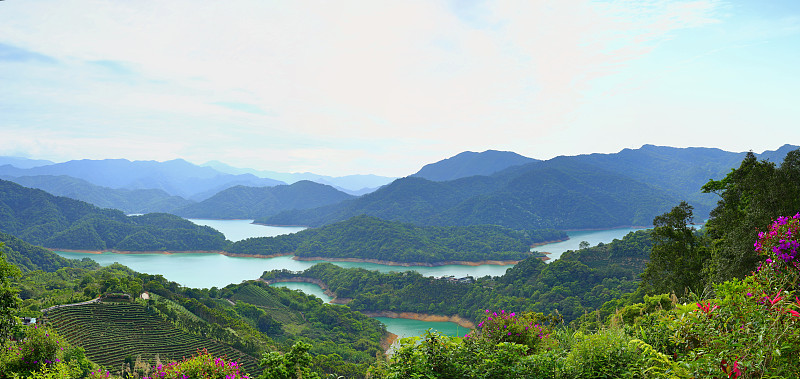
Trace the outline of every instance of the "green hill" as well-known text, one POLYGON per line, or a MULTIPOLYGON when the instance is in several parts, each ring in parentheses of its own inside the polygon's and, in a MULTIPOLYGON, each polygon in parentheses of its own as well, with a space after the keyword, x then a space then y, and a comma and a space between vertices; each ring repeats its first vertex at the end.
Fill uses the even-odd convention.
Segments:
POLYGON ((94 303, 83 305, 57 308, 49 311, 45 318, 46 323, 54 328, 70 343, 84 348, 89 359, 98 364, 116 370, 121 367, 125 358, 141 356, 143 360, 154 361, 157 354, 161 361, 177 360, 194 355, 200 350, 205 349, 215 356, 227 356, 243 365, 251 373, 259 372, 256 359, 222 343, 179 330, 146 307, 136 303, 94 303))
POLYGON ((533 162, 537 160, 531 158, 525 157, 516 153, 505 151, 488 150, 480 153, 468 151, 460 153, 452 157, 434 163, 428 164, 423 167, 416 173, 411 176, 419 177, 434 181, 446 181, 478 175, 490 175, 508 168, 533 162))
POLYGON ((29 243, 54 248, 90 250, 103 250, 112 249, 137 251, 164 250, 221 250, 226 246, 227 242, 221 233, 209 227, 195 225, 189 221, 173 215, 153 213, 139 216, 127 216, 121 211, 109 209, 101 209, 87 203, 72 199, 54 196, 41 190, 23 187, 13 182, 0 180, 0 230, 13 235, 29 243))
MULTIPOLYGON (((559 229, 588 229, 650 224, 654 217, 667 211, 683 198, 693 205, 698 218, 704 219, 717 202, 714 195, 701 193, 701 187, 711 179, 720 179, 740 162, 744 154, 706 148, 677 148, 646 145, 638 149, 626 149, 614 154, 595 154, 553 158, 549 160, 512 166, 488 176, 471 176, 449 181, 435 182, 418 177, 402 178, 370 194, 337 204, 313 209, 288 211, 256 220, 264 224, 318 226, 344 220, 357 215, 364 214, 388 220, 414 223, 418 225, 465 225, 494 224, 516 229, 554 228, 559 229)), ((766 151, 760 155, 777 163, 795 146, 786 145, 775 151, 766 151)), ((451 167, 465 169, 464 174, 482 172, 469 170, 468 163, 451 167)), ((446 169, 430 178, 445 179, 446 169)), ((433 168, 450 167, 445 161, 434 164, 433 168)))
POLYGON ((413 224, 388 221, 363 215, 319 228, 304 230, 293 234, 274 237, 252 238, 232 244, 228 249, 230 253, 265 255, 294 253, 298 257, 352 258, 402 262, 440 263, 450 261, 520 260, 530 257, 529 249, 531 245, 538 242, 566 239, 565 232, 550 229, 519 231, 495 225, 479 225, 452 227, 418 226, 413 224))
POLYGON ((24 176, 18 177, 4 176, 3 179, 15 182, 26 187, 41 189, 57 196, 62 196, 86 202, 102 208, 108 208, 119 209, 126 213, 170 212, 175 209, 194 203, 179 196, 172 196, 159 189, 139 189, 135 190, 110 188, 96 185, 84 180, 64 175, 39 175, 37 176, 24 176))
POLYGON ((80 260, 66 259, 48 250, 41 247, 32 245, 20 239, 5 233, 0 233, 0 243, 4 244, 3 251, 5 252, 6 260, 19 268, 23 272, 38 270, 49 272, 53 272, 61 268, 67 267, 96 268, 100 266, 94 261, 87 259, 80 260))
POLYGON ((290 185, 280 185, 272 187, 255 187, 237 186, 222 191, 204 201, 177 209, 170 213, 189 218, 240 219, 253 219, 273 215, 286 210, 314 208, 343 201, 354 197, 329 186, 308 181, 300 181, 290 185))
POLYGON ((649 225, 654 217, 666 210, 678 200, 667 192, 622 175, 589 165, 571 161, 549 161, 533 163, 507 170, 488 177, 475 176, 446 182, 434 182, 419 178, 404 178, 360 198, 317 209, 286 212, 256 221, 268 224, 302 225, 317 226, 343 220, 356 215, 363 214, 388 220, 414 223, 418 225, 464 226, 469 225, 494 224, 514 229, 540 229, 544 228, 567 229, 604 228, 635 225, 649 225))

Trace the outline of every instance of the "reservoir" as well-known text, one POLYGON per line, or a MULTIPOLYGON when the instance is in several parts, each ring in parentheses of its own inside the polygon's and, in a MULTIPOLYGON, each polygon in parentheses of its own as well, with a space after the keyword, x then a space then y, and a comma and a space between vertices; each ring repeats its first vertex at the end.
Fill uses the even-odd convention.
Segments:
MULTIPOLYGON (((264 271, 282 269, 301 271, 323 261, 298 261, 289 256, 269 258, 232 257, 210 253, 162 254, 129 254, 107 253, 97 254, 55 251, 61 256, 72 259, 90 258, 102 265, 107 265, 117 262, 139 272, 161 275, 184 286, 196 288, 224 287, 228 284, 259 278, 264 271)), ((417 266, 393 266, 371 263, 341 262, 331 262, 345 268, 357 267, 384 272, 414 270, 426 276, 439 276, 452 275, 456 277, 472 276, 476 277, 503 275, 511 265, 482 265, 478 266, 450 265, 433 267, 417 266)), ((222 232, 227 238, 235 241, 252 237, 273 236, 292 233, 305 229, 301 227, 282 227, 251 224, 252 220, 190 220, 201 225, 209 225, 222 232)), ((558 259, 564 251, 577 249, 580 241, 586 241, 593 245, 601 242, 606 243, 639 229, 629 228, 568 232, 569 240, 535 247, 534 250, 550 253, 551 260, 558 259)))
MULTIPOLYGON (((396 335, 400 338, 412 337, 422 335, 426 330, 431 329, 445 335, 454 336, 462 336, 470 331, 470 329, 462 327, 455 323, 451 322, 437 322, 385 317, 373 317, 385 324, 388 331, 396 335)), ((316 296, 329 304, 332 298, 324 293, 321 287, 313 283, 297 282, 282 282, 272 284, 273 287, 285 287, 295 290, 299 290, 307 294, 316 296)))
MULTIPOLYGON (((259 278, 264 271, 279 269, 301 271, 323 261, 297 261, 288 256, 269 258, 232 257, 211 253, 159 254, 123 254, 111 253, 93 254, 55 251, 58 255, 72 259, 90 258, 105 266, 117 262, 139 272, 161 275, 184 286, 196 288, 224 287, 229 284, 259 278)), ((331 262, 343 267, 357 267, 384 272, 415 270, 426 276, 437 276, 452 275, 456 277, 471 276, 475 277, 503 275, 510 265, 489 265, 473 266, 453 265, 433 267, 418 266, 414 267, 392 266, 371 263, 331 262)), ((266 237, 292 233, 305 229, 301 227, 279 227, 252 224, 252 220, 202 220, 192 219, 196 224, 210 226, 222 232, 229 240, 236 241, 253 237, 266 237)), ((551 260, 558 259, 564 251, 577 249, 580 241, 586 241, 593 245, 611 242, 615 237, 619 239, 636 228, 621 228, 605 230, 568 232, 569 240, 538 246, 534 250, 550 253, 551 260)), ((386 325, 388 330, 401 338, 420 335, 430 328, 446 335, 462 336, 470 330, 451 322, 438 322, 376 317, 386 325)), ((318 285, 310 283, 289 282, 273 284, 315 295, 327 303, 331 300, 318 285)))

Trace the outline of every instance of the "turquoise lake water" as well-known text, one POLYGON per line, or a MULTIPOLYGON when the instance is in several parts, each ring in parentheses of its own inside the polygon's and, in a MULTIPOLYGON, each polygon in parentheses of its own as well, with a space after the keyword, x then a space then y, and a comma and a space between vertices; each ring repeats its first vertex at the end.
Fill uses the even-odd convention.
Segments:
MULTIPOLYGON (((230 257, 218 254, 119 254, 113 253, 93 254, 66 252, 55 252, 66 258, 78 259, 88 257, 105 266, 117 262, 127 266, 136 271, 152 274, 159 274, 184 286, 196 288, 224 287, 228 284, 259 278, 264 271, 279 269, 300 271, 324 261, 297 261, 288 256, 269 258, 230 257)), ((414 266, 410 267, 381 265, 371 263, 331 262, 343 267, 359 267, 383 272, 415 270, 426 276, 453 275, 457 277, 470 276, 476 277, 503 275, 510 266, 491 265, 471 266, 453 265, 434 267, 414 266)), ((253 237, 275 236, 300 231, 303 227, 283 227, 256 225, 250 220, 193 220, 197 224, 210 226, 222 232, 229 240, 236 241, 253 237)), ((628 233, 640 229, 630 228, 568 232, 571 240, 535 247, 537 251, 550 252, 551 260, 557 259, 564 251, 577 249, 580 241, 586 241, 593 245, 610 242, 614 239, 620 239, 628 233)), ((386 325, 388 330, 401 338, 420 335, 430 328, 441 333, 454 336, 463 336, 468 330, 450 322, 434 322, 378 317, 386 325)), ((317 296, 327 303, 330 299, 319 286, 311 283, 281 283, 274 285, 284 286, 317 296)))

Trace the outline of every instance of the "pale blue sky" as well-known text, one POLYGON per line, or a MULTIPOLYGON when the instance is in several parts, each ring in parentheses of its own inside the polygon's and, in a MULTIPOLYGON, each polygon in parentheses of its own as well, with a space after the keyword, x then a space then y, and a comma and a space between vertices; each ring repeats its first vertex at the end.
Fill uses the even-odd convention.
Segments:
POLYGON ((182 158, 197 163, 215 159, 236 166, 287 172, 309 171, 332 175, 364 173, 403 177, 424 165, 465 151, 510 150, 534 158, 616 151, 644 144, 715 147, 735 151, 774 149, 786 143, 800 144, 800 1, 478 1, 277 1, 247 0, 215 1, 9 0, 0 2, 0 140, 0 154, 52 160, 119 158, 164 160, 182 158))

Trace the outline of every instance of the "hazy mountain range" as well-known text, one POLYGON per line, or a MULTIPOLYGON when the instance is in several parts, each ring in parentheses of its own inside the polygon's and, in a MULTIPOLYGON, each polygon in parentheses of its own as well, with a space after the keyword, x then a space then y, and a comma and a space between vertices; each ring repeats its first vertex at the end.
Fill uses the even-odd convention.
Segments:
MULTIPOLYGON (((437 182, 418 177, 402 178, 372 193, 336 204, 314 209, 289 211, 257 220, 262 223, 275 224, 321 226, 362 214, 395 221, 410 222, 422 225, 462 225, 495 224, 518 229, 550 228, 571 229, 604 228, 631 225, 649 226, 655 216, 667 211, 681 200, 687 200, 694 206, 697 220, 705 219, 716 203, 715 195, 701 193, 701 187, 711 179, 722 179, 733 167, 738 167, 745 154, 710 148, 677 148, 646 145, 639 149, 626 149, 618 153, 565 156, 513 166, 487 176, 471 176, 437 182)), ((473 163, 474 159, 464 159, 462 165, 452 165, 455 160, 447 160, 426 166, 426 172, 453 172, 473 163)), ((766 151, 758 157, 779 163, 788 151, 793 150, 798 146, 785 145, 775 151, 766 151)))
MULTIPOLYGON (((185 161, 78 160, 61 163, 12 157, 0 157, 0 178, 91 203, 99 207, 120 209, 127 213, 166 212, 192 218, 252 218, 266 224, 321 226, 363 214, 388 220, 425 225, 461 225, 494 224, 520 229, 552 228, 571 229, 598 228, 632 225, 650 225, 654 216, 664 212, 682 200, 687 200, 694 206, 697 219, 704 219, 717 201, 715 195, 700 193, 701 186, 711 179, 720 179, 741 162, 745 154, 712 148, 679 148, 645 145, 638 149, 625 149, 617 153, 563 156, 541 161, 504 151, 467 152, 427 165, 408 177, 389 182, 391 178, 368 175, 356 175, 337 178, 307 173, 287 174, 236 168, 215 161, 200 167, 185 161), (371 192, 354 198, 352 187, 371 192), (295 178, 316 176, 316 183, 295 178), (350 186, 350 194, 341 191, 341 184, 350 186), (373 192, 365 188, 382 184, 386 184, 373 192), (274 178, 258 177, 274 173, 274 178)), ((785 154, 798 146, 785 145, 778 149, 758 154, 759 158, 779 163, 785 154)))
POLYGON ((280 185, 272 187, 257 187, 237 186, 226 189, 206 200, 173 210, 171 213, 184 217, 191 218, 239 219, 253 219, 276 214, 282 211, 298 209, 307 209, 336 203, 355 197, 337 190, 331 186, 303 180, 289 185, 280 185))

